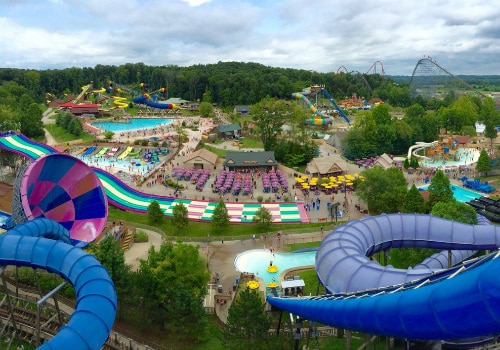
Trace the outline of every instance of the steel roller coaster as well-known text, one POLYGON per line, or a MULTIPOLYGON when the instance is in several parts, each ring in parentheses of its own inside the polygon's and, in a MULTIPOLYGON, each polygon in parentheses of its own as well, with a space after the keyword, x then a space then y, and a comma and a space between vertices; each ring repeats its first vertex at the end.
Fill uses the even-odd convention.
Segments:
POLYGON ((463 91, 472 92, 482 98, 486 97, 483 93, 477 90, 466 82, 450 72, 439 64, 429 56, 420 59, 415 66, 409 84, 410 90, 413 96, 421 95, 428 98, 438 96, 438 90, 447 91, 463 91))

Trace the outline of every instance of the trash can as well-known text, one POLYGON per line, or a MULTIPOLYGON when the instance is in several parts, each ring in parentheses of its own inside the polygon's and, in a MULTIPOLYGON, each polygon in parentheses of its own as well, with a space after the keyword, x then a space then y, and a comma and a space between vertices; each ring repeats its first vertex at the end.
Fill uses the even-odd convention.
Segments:
POLYGON ((222 285, 218 285, 217 290, 218 293, 223 293, 223 286, 222 285))

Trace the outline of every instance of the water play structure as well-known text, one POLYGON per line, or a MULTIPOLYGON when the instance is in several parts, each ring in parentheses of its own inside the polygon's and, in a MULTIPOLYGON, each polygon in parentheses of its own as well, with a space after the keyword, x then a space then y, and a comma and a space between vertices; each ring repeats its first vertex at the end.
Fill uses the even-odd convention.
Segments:
POLYGON ((300 92, 292 93, 292 97, 303 100, 313 113, 315 116, 314 118, 306 120, 306 124, 307 123, 314 125, 328 125, 333 123, 333 118, 326 115, 318 109, 316 107, 308 98, 307 96, 313 94, 318 94, 320 91, 328 99, 338 114, 350 125, 350 120, 344 112, 330 95, 323 85, 315 85, 304 89, 300 92))
MULTIPOLYGON (((211 221, 212 213, 218 202, 214 201, 186 199, 179 199, 169 196, 162 196, 141 192, 131 187, 110 173, 98 168, 92 168, 102 184, 105 191, 108 202, 119 208, 145 214, 149 205, 154 200, 158 201, 165 214, 173 217, 173 207, 178 203, 182 203, 188 208, 188 217, 192 220, 211 221)), ((228 202, 227 206, 231 223, 239 223, 252 222, 253 217, 261 206, 265 207, 271 212, 274 223, 291 223, 310 222, 310 219, 304 208, 302 203, 294 202, 261 203, 255 202, 228 202)), ((21 134, 10 133, 0 138, 0 148, 14 152, 31 160, 37 159, 47 154, 59 153, 54 148, 34 141, 21 134)), ((135 154, 131 152, 129 156, 135 154)))
POLYGON ((325 237, 317 253, 315 264, 318 277, 330 294, 298 298, 268 297, 268 302, 275 307, 298 315, 303 319, 311 320, 332 326, 366 333, 418 340, 452 340, 494 336, 500 332, 500 280, 496 277, 500 266, 500 254, 496 252, 458 265, 448 270, 448 253, 444 252, 433 256, 412 269, 402 270, 388 266, 384 267, 369 257, 380 251, 403 247, 453 250, 452 259, 453 265, 463 260, 475 250, 496 250, 500 245, 500 227, 492 225, 468 225, 424 214, 390 214, 356 220, 340 226, 325 237))
POLYGON ((408 152, 407 159, 411 159, 412 157, 413 156, 420 160, 427 159, 429 158, 418 153, 428 148, 432 148, 436 146, 438 143, 438 141, 434 141, 429 143, 423 142, 416 142, 416 144, 409 147, 408 152))

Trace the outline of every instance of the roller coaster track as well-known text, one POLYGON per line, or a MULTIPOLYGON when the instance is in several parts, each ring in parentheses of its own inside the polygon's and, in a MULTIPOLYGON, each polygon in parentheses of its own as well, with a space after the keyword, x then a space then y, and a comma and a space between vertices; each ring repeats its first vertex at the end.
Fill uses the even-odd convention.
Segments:
POLYGON ((375 61, 370 67, 367 71, 366 74, 380 74, 380 75, 384 76, 385 74, 385 73, 384 67, 381 61, 375 61), (377 72, 377 66, 380 66, 381 70, 380 69, 380 73, 377 72), (372 72, 372 73, 369 72, 373 71, 372 72))
MULTIPOLYGON (((450 77, 464 86, 468 89, 475 92, 482 98, 488 97, 473 87, 463 80, 456 76, 440 65, 430 57, 426 57, 419 60, 415 66, 409 84, 410 90, 415 78, 415 75, 420 67, 424 67, 425 65, 429 65, 433 66, 446 74, 450 77)), ((425 69, 427 68, 422 68, 425 69)))
MULTIPOLYGON (((3 276, 5 284, 0 286, 0 329, 5 343, 9 343, 13 338, 37 346, 37 336, 43 342, 49 340, 57 334, 60 328, 64 326, 70 318, 70 314, 61 309, 67 308, 71 309, 75 307, 69 301, 65 302, 58 296, 58 304, 65 307, 60 308, 52 301, 47 300, 46 307, 42 307, 38 317, 36 311, 36 302, 40 299, 35 296, 38 292, 37 290, 27 286, 21 285, 15 286, 10 278, 3 276), (15 287, 19 296, 17 297, 12 294, 15 287)), ((120 345, 109 339, 102 347, 103 350, 114 350, 123 349, 120 345)), ((1 344, 0 349, 3 349, 1 344)))

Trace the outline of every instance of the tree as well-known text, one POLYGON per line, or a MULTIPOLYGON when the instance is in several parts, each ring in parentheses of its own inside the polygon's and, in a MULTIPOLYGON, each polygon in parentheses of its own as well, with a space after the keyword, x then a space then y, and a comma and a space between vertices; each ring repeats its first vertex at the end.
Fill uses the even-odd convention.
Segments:
POLYGON ((426 209, 425 204, 425 200, 420 192, 416 186, 414 184, 407 193, 406 193, 401 211, 403 213, 425 213, 426 209))
MULTIPOLYGON (((41 137, 44 135, 42 117, 42 111, 39 106, 35 102, 31 102, 24 108, 19 108, 18 116, 18 120, 20 125, 20 131, 27 136, 32 138, 41 137)), ((27 95, 23 95, 20 102, 21 106, 33 100, 27 95)))
POLYGON ((484 136, 490 139, 490 145, 493 146, 493 139, 497 137, 498 133, 497 127, 498 123, 499 115, 498 111, 496 110, 494 98, 488 97, 483 101, 480 112, 480 118, 485 125, 484 136))
POLYGON ((359 198, 364 201, 367 205, 371 214, 375 215, 383 213, 393 213, 400 212, 404 202, 405 196, 407 192, 407 183, 402 171, 394 167, 385 170, 379 166, 363 171, 364 181, 356 181, 357 187, 356 192, 359 198))
POLYGON ((110 131, 105 131, 104 134, 104 138, 107 140, 111 140, 115 134, 114 132, 110 131))
POLYGON ((489 156, 486 150, 483 148, 481 151, 475 168, 479 173, 484 172, 485 172, 487 176, 487 172, 491 170, 491 161, 489 156))
POLYGON ((428 198, 427 205, 429 212, 431 211, 434 205, 438 202, 447 202, 454 201, 453 191, 450 186, 450 182, 442 170, 438 170, 432 180, 428 188, 429 194, 428 198))
POLYGON ((178 136, 178 140, 179 146, 178 146, 179 148, 181 144, 184 143, 188 135, 188 134, 182 125, 177 125, 174 127, 176 132, 178 136))
POLYGON ((164 214, 159 204, 156 200, 153 200, 148 207, 147 212, 148 217, 148 221, 153 224, 161 224, 164 219, 164 214))
POLYGON ((473 207, 467 204, 456 201, 450 201, 446 202, 439 202, 435 204, 432 208, 431 215, 468 224, 477 224, 478 222, 476 213, 473 207))
POLYGON ((213 114, 213 107, 211 103, 207 102, 200 102, 198 108, 198 110, 201 116, 204 117, 208 117, 213 114))
POLYGON ((140 260, 140 267, 137 272, 133 292, 139 310, 138 315, 141 319, 140 325, 145 329, 148 327, 157 328, 166 332, 168 336, 177 339, 188 339, 193 337, 198 341, 203 341, 206 334, 207 319, 203 305, 204 298, 207 293, 207 286, 210 276, 205 266, 205 262, 199 254, 198 247, 190 244, 166 242, 162 244, 158 251, 152 246, 148 252, 148 260, 140 260), (139 299, 142 303, 137 303, 139 299))
POLYGON ((221 233, 226 230, 230 223, 230 218, 224 200, 220 198, 219 202, 215 208, 212 217, 211 225, 213 234, 217 234, 221 233))
POLYGON ((259 232, 266 232, 269 230, 272 223, 272 215, 270 211, 262 205, 257 211, 254 217, 253 216, 253 220, 257 225, 259 232))
POLYGON ((389 112, 389 108, 387 105, 383 104, 379 104, 372 109, 372 113, 373 117, 375 120, 377 125, 381 125, 385 124, 387 125, 391 123, 391 116, 389 112))
POLYGON ((81 135, 83 131, 83 127, 80 119, 78 118, 72 118, 72 119, 69 125, 68 126, 68 131, 72 134, 77 136, 81 135))
POLYGON ((297 121, 297 120, 301 114, 297 104, 290 104, 283 100, 279 100, 268 97, 253 105, 250 108, 250 113, 253 117, 259 135, 264 145, 266 151, 274 149, 276 142, 282 131, 282 127, 286 121, 297 121))
POLYGON ((265 310, 266 304, 262 299, 259 293, 247 288, 238 294, 228 310, 227 322, 223 332, 223 344, 226 349, 265 349, 269 348, 268 344, 269 340, 268 332, 271 324, 271 319, 266 315, 265 310))
POLYGON ((92 243, 89 248, 89 251, 93 253, 98 260, 107 270, 115 286, 118 298, 118 319, 122 316, 125 311, 125 306, 127 303, 127 295, 129 295, 129 286, 131 275, 130 267, 125 264, 124 252, 121 248, 117 240, 114 239, 112 235, 108 235, 98 242, 99 244, 92 243))
POLYGON ((186 206, 182 203, 179 203, 174 206, 173 210, 173 216, 171 220, 171 223, 176 234, 181 234, 188 225, 189 224, 188 211, 186 206))

